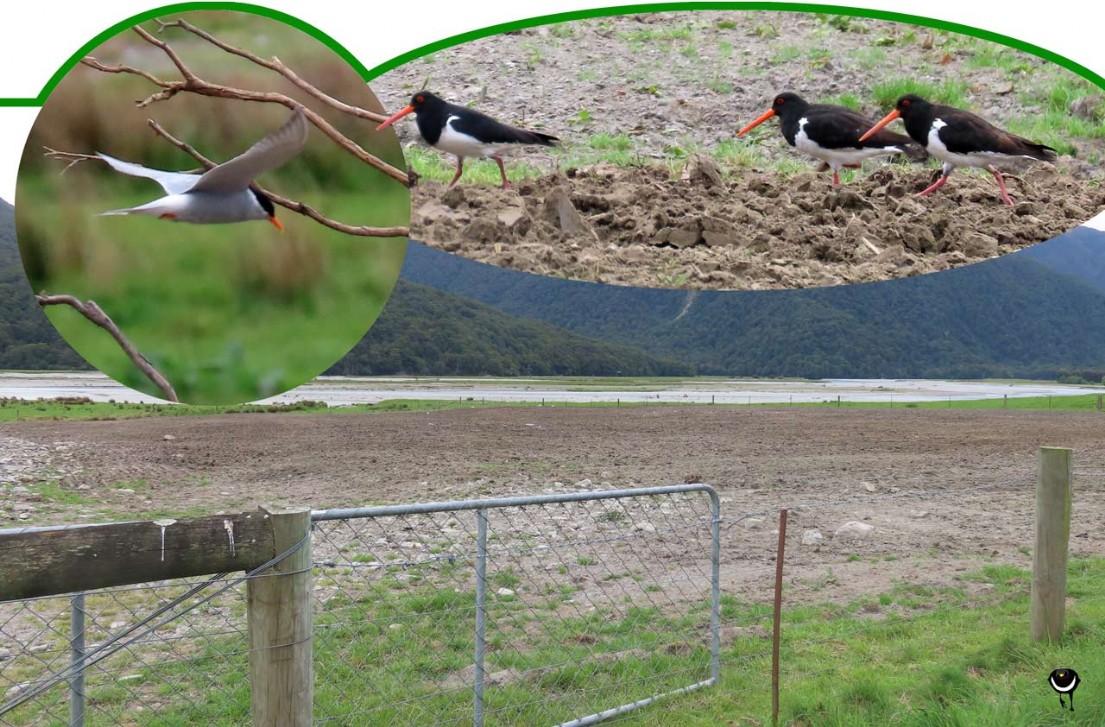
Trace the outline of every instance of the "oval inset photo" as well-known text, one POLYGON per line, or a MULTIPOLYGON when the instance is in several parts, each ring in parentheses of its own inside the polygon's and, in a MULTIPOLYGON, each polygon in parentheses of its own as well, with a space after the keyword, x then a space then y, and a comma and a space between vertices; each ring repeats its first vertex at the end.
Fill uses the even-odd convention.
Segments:
POLYGON ((966 265, 1050 239, 1094 217, 1105 205, 1100 162, 1105 151, 1103 91, 1071 70, 1019 49, 941 29, 845 15, 735 10, 651 13, 567 21, 479 39, 408 62, 373 80, 420 183, 412 190, 412 239, 480 261, 540 274, 632 286, 753 290, 826 286, 899 278, 966 265))
POLYGON ((232 404, 260 399, 286 391, 326 371, 361 339, 386 303, 403 262, 409 223, 409 194, 402 153, 392 133, 375 131, 386 115, 356 66, 320 35, 262 15, 213 9, 140 21, 88 51, 60 80, 37 117, 24 150, 17 183, 16 228, 23 264, 38 298, 62 336, 90 363, 119 382, 164 399, 200 404, 232 404))

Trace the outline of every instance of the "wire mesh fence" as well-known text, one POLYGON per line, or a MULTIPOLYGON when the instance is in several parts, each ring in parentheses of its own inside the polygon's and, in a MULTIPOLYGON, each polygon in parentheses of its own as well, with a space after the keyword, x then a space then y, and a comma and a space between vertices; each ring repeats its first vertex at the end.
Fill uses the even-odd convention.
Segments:
POLYGON ((716 497, 703 485, 671 488, 488 501, 478 506, 445 504, 428 509, 384 508, 323 513, 313 532, 316 563, 316 718, 321 722, 437 725, 586 723, 595 715, 708 683, 716 673, 717 646, 716 497))
MULTIPOLYGON (((652 699, 706 686, 716 679, 718 664, 718 501, 710 487, 691 485, 606 493, 588 493, 470 503, 319 512, 313 529, 315 721, 344 724, 581 724, 649 703, 652 699)), ((250 722, 249 645, 246 617, 246 580, 259 577, 267 565, 239 577, 183 580, 0 603, 0 724, 245 724, 250 722)))
MULTIPOLYGON (((770 689, 770 586, 773 580, 776 506, 737 511, 729 502, 723 518, 715 494, 703 485, 319 512, 312 513, 314 720, 326 724, 584 724, 715 682, 720 671, 752 671, 759 692, 770 689)), ((0 725, 247 724, 251 721, 246 583, 263 571, 86 592, 81 603, 66 595, 0 603, 0 725)), ((780 501, 795 517, 786 539, 787 607, 819 603, 832 624, 782 639, 783 676, 787 680, 832 679, 834 655, 856 638, 885 643, 915 619, 939 618, 968 609, 1023 605, 1030 584, 1027 576, 966 560, 950 581, 936 583, 914 557, 899 559, 894 540, 879 532, 845 537, 827 531, 824 543, 803 543, 810 523, 840 523, 900 500, 932 502, 910 527, 927 534, 943 528, 939 510, 971 495, 1003 502, 991 526, 1031 519, 1033 477, 1009 480, 936 482, 925 488, 897 491, 884 487, 797 503, 780 501), (886 590, 862 583, 828 597, 839 584, 832 568, 853 561, 883 572, 894 586, 886 590)), ((1079 493, 1097 493, 1105 481, 1105 465, 1088 461, 1073 471, 1079 493)), ((1010 544, 1024 561, 1033 544, 1024 528, 1010 544)), ((1080 599, 1095 595, 1071 593, 1072 614, 1077 618, 1080 599)), ((679 710, 678 700, 660 700, 665 709, 679 710)))
POLYGON ((196 579, 105 589, 69 596, 48 597, 0 603, 0 725, 112 725, 156 721, 162 723, 249 724, 250 706, 243 587, 225 579, 196 579))

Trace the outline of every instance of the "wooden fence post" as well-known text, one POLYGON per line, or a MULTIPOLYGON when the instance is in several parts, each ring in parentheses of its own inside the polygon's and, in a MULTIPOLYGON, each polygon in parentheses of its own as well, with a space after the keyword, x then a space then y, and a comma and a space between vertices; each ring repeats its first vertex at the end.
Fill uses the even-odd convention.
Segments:
POLYGON ((1031 591, 1031 636, 1033 641, 1047 640, 1056 643, 1061 640, 1064 628, 1067 570, 1072 491, 1071 483, 1072 463, 1072 452, 1069 448, 1041 447, 1038 454, 1038 473, 1036 497, 1036 535, 1033 556, 1033 573, 1031 591))
POLYGON ((309 508, 263 508, 270 518, 276 554, 283 553, 305 540, 295 552, 273 567, 247 582, 247 599, 253 724, 258 727, 309 727, 312 722, 312 559, 309 535, 311 522, 309 508))

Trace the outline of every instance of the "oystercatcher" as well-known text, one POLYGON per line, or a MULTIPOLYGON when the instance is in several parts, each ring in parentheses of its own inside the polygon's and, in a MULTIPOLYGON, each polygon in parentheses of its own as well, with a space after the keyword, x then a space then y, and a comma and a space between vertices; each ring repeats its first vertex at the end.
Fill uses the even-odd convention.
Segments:
POLYGON ((773 117, 778 115, 782 132, 788 144, 823 162, 819 171, 833 169, 833 185, 839 184, 839 169, 844 168, 859 168, 865 158, 907 152, 925 156, 909 137, 887 131, 861 140, 860 135, 872 126, 872 121, 847 107, 824 104, 811 104, 796 94, 788 92, 777 95, 770 109, 738 132, 740 136, 773 117))
POLYGON ((495 161, 500 169, 503 189, 509 187, 501 153, 511 145, 532 145, 555 146, 560 140, 555 136, 510 126, 472 109, 449 103, 432 93, 421 90, 413 96, 407 106, 378 126, 376 130, 381 130, 407 115, 414 112, 419 133, 427 143, 433 147, 455 155, 457 159, 457 171, 448 187, 454 186, 462 174, 464 158, 469 157, 486 157, 495 161))
POLYGON ((100 213, 104 215, 147 215, 176 221, 203 224, 236 222, 268 219, 278 230, 284 228, 276 217, 273 203, 266 195, 250 187, 255 177, 288 161, 302 150, 308 136, 308 124, 301 109, 297 109, 284 125, 255 144, 242 154, 201 174, 193 174, 158 170, 119 160, 102 153, 96 155, 120 173, 152 179, 160 184, 168 195, 143 205, 100 213))
POLYGON ((1074 711, 1073 702, 1073 694, 1080 681, 1078 674, 1074 670, 1067 668, 1061 668, 1052 671, 1049 677, 1049 685, 1058 693, 1061 709, 1066 707, 1063 701, 1063 695, 1066 694, 1070 697, 1070 711, 1074 711))
POLYGON ((947 106, 933 104, 914 94, 907 94, 898 99, 894 109, 868 131, 861 139, 879 133, 888 124, 901 117, 910 137, 925 147, 928 152, 943 162, 942 176, 918 195, 925 196, 944 185, 953 170, 960 166, 985 168, 993 174, 999 186, 1005 204, 1013 206, 997 164, 1007 164, 1023 159, 1053 162, 1056 158, 1056 150, 1005 131, 967 111, 947 106))

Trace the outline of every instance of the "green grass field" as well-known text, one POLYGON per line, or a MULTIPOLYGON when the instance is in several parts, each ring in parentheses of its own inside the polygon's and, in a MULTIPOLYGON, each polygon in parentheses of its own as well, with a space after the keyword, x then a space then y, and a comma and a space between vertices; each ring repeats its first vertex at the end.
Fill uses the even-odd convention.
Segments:
POLYGON ((28 400, 0 399, 0 422, 44 420, 105 420, 165 416, 204 416, 221 414, 276 413, 328 413, 336 415, 510 407, 569 407, 580 408, 648 406, 703 406, 773 408, 785 407, 850 408, 885 408, 982 410, 1003 409, 1017 411, 1101 411, 1097 408, 1098 394, 1076 396, 1034 397, 1012 397, 1008 399, 989 399, 910 402, 854 402, 833 400, 813 403, 725 404, 667 402, 557 402, 543 403, 539 400, 520 402, 491 401, 469 397, 447 400, 391 399, 372 404, 329 406, 323 403, 307 401, 284 405, 260 405, 208 406, 160 404, 138 404, 114 402, 89 402, 82 400, 28 400))
MULTIPOLYGON (((942 725, 1025 727, 1044 725, 1101 725, 1105 719, 1105 685, 1096 677, 1105 667, 1105 558, 1074 559, 1069 566, 1067 626, 1062 644, 1033 643, 1027 638, 1030 573, 1010 566, 980 566, 960 577, 958 585, 941 589, 905 583, 847 604, 827 603, 783 608, 779 724, 791 726, 942 725), (1046 680, 1049 673, 1062 665, 1082 674, 1075 712, 1062 711, 1046 680)), ((386 577, 349 591, 348 569, 323 570, 316 577, 319 586, 339 588, 315 613, 315 718, 376 725, 421 723, 429 719, 471 721, 471 692, 462 681, 443 689, 447 679, 473 663, 473 592, 422 580, 418 571, 401 580, 386 577)), ((488 661, 497 669, 513 669, 518 674, 507 686, 489 686, 486 705, 496 724, 545 724, 575 718, 702 680, 709 674, 704 603, 681 615, 663 615, 650 608, 626 608, 622 619, 605 618, 602 608, 589 616, 564 617, 556 607, 567 591, 552 594, 545 606, 527 606, 510 598, 496 599, 489 615, 488 661), (621 651, 620 658, 600 656, 621 651)), ((249 720, 247 648, 240 637, 213 635, 196 642, 185 659, 120 656, 109 672, 129 675, 126 687, 96 672, 88 683, 91 725, 125 722, 138 704, 155 704, 158 725, 227 725, 249 720)), ((771 725, 771 641, 755 633, 770 633, 770 607, 723 597, 722 626, 756 627, 722 647, 721 683, 707 689, 663 701, 621 718, 617 723, 650 727, 673 725, 771 725)), ((8 717, 14 726, 35 723, 35 710, 63 709, 65 691, 57 688, 41 701, 8 717)), ((218 608, 234 619, 243 620, 243 604, 233 600, 218 608)))

